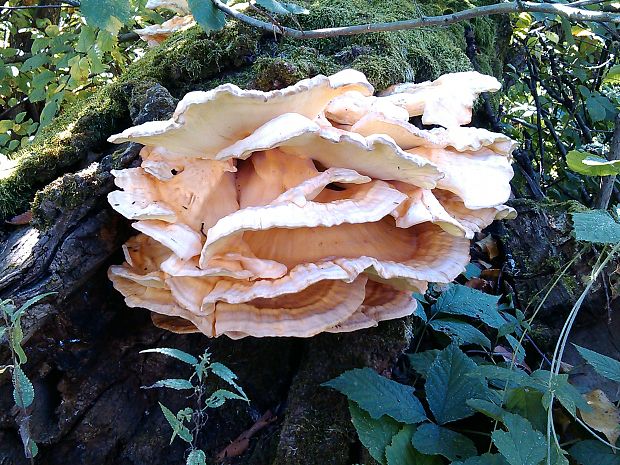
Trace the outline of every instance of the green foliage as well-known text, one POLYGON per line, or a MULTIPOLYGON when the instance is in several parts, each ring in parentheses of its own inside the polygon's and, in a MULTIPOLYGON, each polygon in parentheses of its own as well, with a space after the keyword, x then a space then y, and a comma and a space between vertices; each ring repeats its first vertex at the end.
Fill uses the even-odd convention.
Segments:
POLYGON ((358 434, 360 441, 366 448, 374 459, 381 464, 385 465, 386 461, 385 453, 386 447, 390 445, 395 434, 399 432, 402 424, 385 415, 377 419, 372 418, 370 414, 358 406, 355 402, 349 401, 349 409, 351 416, 352 422, 358 434))
POLYGON ((601 375, 613 381, 620 383, 620 362, 616 360, 583 347, 573 344, 580 354, 586 361, 590 365, 601 375))
POLYGON ((422 454, 413 447, 412 442, 412 437, 416 430, 416 427, 412 425, 404 425, 401 429, 392 439, 391 443, 386 449, 387 465, 406 465, 410 464, 429 465, 438 465, 441 463, 438 458, 426 456, 422 454))
POLYGON ((504 456, 510 465, 539 465, 542 460, 546 457, 546 442, 542 433, 534 430, 528 420, 516 414, 506 414, 502 419, 507 431, 501 431, 497 430, 492 433, 492 439, 499 452, 504 456))
POLYGON ((155 353, 179 360, 190 366, 193 370, 188 379, 166 379, 157 381, 152 385, 143 387, 144 389, 159 388, 167 388, 175 390, 193 390, 191 397, 196 401, 194 407, 187 407, 179 410, 176 414, 160 402, 160 407, 165 418, 172 429, 171 444, 177 436, 190 445, 191 450, 186 462, 187 465, 201 465, 206 463, 206 457, 204 452, 196 447, 197 436, 206 421, 208 409, 220 408, 227 400, 235 399, 250 402, 240 386, 235 383, 236 375, 224 365, 218 362, 211 362, 211 354, 207 350, 198 358, 181 350, 172 348, 155 348, 141 351, 140 353, 155 353), (207 383, 211 374, 223 380, 235 388, 236 392, 232 392, 225 389, 217 389, 209 394, 207 383))
POLYGON ((610 448, 605 446, 598 441, 589 440, 579 442, 570 448, 570 455, 581 465, 620 465, 620 454, 613 452, 610 448))
POLYGON ((131 17, 130 5, 127 0, 81 0, 80 9, 87 23, 100 29, 105 30, 113 34, 117 33, 123 25, 129 21, 131 17))
POLYGON ((11 300, 0 300, 0 320, 4 320, 4 325, 0 326, 0 343, 6 342, 11 353, 11 365, 0 366, 0 374, 11 369, 11 378, 13 386, 13 399, 15 404, 23 413, 19 429, 24 447, 24 451, 27 458, 34 458, 38 452, 38 446, 30 436, 29 420, 31 416, 26 413, 33 403, 35 398, 35 391, 31 381, 23 370, 23 366, 27 361, 27 357, 22 345, 24 337, 21 321, 22 317, 27 310, 35 304, 54 293, 45 293, 34 297, 26 301, 18 309, 11 300))
POLYGON ((204 31, 208 32, 221 30, 226 25, 226 18, 223 12, 216 8, 214 4, 210 1, 196 0, 188 0, 188 4, 193 15, 196 21, 204 31))
POLYGON ((572 216, 576 239, 581 241, 606 244, 614 244, 620 242, 620 225, 608 212, 601 210, 592 210, 573 214, 572 216))
POLYGON ((426 423, 419 426, 413 436, 412 443, 416 450, 428 455, 442 455, 451 461, 467 459, 478 454, 474 442, 464 435, 451 430, 431 423, 426 423))
POLYGON ((577 173, 592 176, 607 176, 620 174, 620 160, 615 160, 609 161, 604 158, 587 152, 576 150, 572 150, 566 154, 566 160, 568 168, 577 173))
POLYGON ((368 368, 349 370, 336 378, 323 384, 344 394, 351 400, 355 402, 374 419, 380 419, 384 414, 400 422, 414 424, 424 421, 426 417, 424 410, 420 402, 413 394, 413 388, 385 378, 368 368))

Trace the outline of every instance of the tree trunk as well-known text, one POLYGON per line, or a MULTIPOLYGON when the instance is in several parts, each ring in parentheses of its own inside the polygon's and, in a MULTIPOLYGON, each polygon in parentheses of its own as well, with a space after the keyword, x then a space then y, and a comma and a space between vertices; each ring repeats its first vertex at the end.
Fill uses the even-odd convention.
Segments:
MULTIPOLYGON (((127 308, 106 277, 107 266, 122 262, 121 245, 132 235, 131 225, 108 207, 106 196, 113 188, 110 170, 136 166, 140 147, 132 143, 114 148, 105 142, 108 136, 133 124, 167 118, 186 91, 210 89, 224 82, 262 89, 280 88, 319 73, 328 74, 351 66, 365 73, 378 90, 400 81, 433 79, 446 72, 470 69, 463 24, 441 29, 330 39, 301 43, 260 33, 233 23, 222 32, 208 36, 196 28, 172 38, 131 66, 124 76, 50 125, 30 149, 24 152, 15 171, 0 180, 0 218, 5 219, 32 208, 32 225, 0 228, 0 296, 20 303, 39 293, 54 291, 55 295, 32 307, 23 318, 28 359, 24 369, 35 386, 36 400, 24 418, 13 405, 11 381, 6 374, 0 377, 0 464, 26 464, 18 430, 26 422, 41 451, 36 461, 43 464, 184 464, 185 444, 178 440, 169 445, 171 430, 158 407, 158 401, 177 411, 190 401, 176 391, 140 388, 163 378, 188 377, 186 367, 156 355, 140 355, 139 350, 156 347, 174 347, 198 355, 208 347, 214 358, 235 371, 252 404, 230 402, 213 412, 197 444, 208 452, 209 461, 269 409, 278 418, 252 437, 240 456, 230 462, 260 465, 346 465, 372 461, 365 456, 352 427, 345 398, 320 384, 353 367, 370 366, 389 377, 394 362, 410 343, 412 323, 408 318, 381 324, 378 328, 339 335, 326 334, 307 340, 288 338, 230 340, 226 338, 212 340, 200 335, 176 335, 153 327, 147 311, 127 308)), ((440 12, 431 2, 418 4, 408 1, 333 0, 306 2, 312 13, 298 18, 304 29, 408 18, 424 13, 440 12)), ((477 65, 488 74, 501 69, 492 20, 482 19, 480 31, 474 28, 473 37, 478 40, 477 65)), ((4 343, 0 363, 9 356, 4 343)))

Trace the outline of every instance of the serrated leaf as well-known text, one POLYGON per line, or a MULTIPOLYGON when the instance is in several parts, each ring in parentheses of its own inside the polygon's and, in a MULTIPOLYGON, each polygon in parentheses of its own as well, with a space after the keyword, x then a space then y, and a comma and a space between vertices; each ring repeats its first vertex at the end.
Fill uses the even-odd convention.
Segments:
POLYGON ((121 26, 129 22, 131 18, 130 3, 125 0, 81 0, 80 10, 89 25, 108 31, 112 33, 117 33, 121 26))
POLYGON ((452 461, 465 459, 475 456, 477 452, 475 445, 470 439, 463 435, 446 428, 430 423, 424 423, 418 427, 413 436, 412 442, 415 449, 420 452, 427 455, 441 455, 452 461))
POLYGON ((189 381, 185 379, 163 379, 165 380, 160 380, 149 386, 144 387, 145 389, 160 388, 168 388, 178 390, 187 390, 194 389, 194 385, 189 381))
POLYGON ((363 409, 369 413, 372 418, 378 419, 385 414, 396 420, 404 423, 413 424, 421 422, 427 418, 421 403, 413 394, 414 387, 401 384, 381 376, 369 368, 350 370, 323 384, 340 392, 356 403, 363 409))
POLYGON ((525 358, 525 350, 521 343, 513 336, 509 334, 506 334, 505 337, 509 343, 515 355, 514 358, 516 362, 522 364, 525 358))
POLYGON ((535 431, 530 423, 524 418, 518 415, 512 414, 506 414, 503 419, 507 431, 503 431, 497 430, 492 433, 492 439, 499 452, 506 458, 510 465, 538 465, 546 457, 547 451, 546 442, 542 433, 535 431))
POLYGON ((393 436, 398 433, 402 425, 386 415, 383 416, 378 419, 374 419, 365 411, 358 406, 355 402, 348 401, 352 422, 356 430, 360 441, 376 461, 382 465, 386 464, 385 450, 387 446, 391 444, 393 436))
POLYGON ((16 321, 13 326, 10 339, 11 347, 17 356, 20 364, 25 364, 27 361, 27 357, 21 345, 23 338, 23 334, 22 327, 20 321, 16 321))
POLYGON ((595 369, 598 374, 613 381, 620 382, 620 362, 612 358, 580 346, 573 344, 580 354, 586 361, 590 365, 595 369))
POLYGON ((581 241, 598 243, 613 244, 620 242, 620 226, 605 210, 591 210, 585 212, 573 213, 572 217, 573 221, 576 239, 581 241))
POLYGON ((206 465, 206 457, 205 453, 201 450, 197 449, 193 449, 190 453, 187 458, 186 465, 206 465))
POLYGON ((195 365, 199 362, 197 358, 185 352, 178 349, 170 348, 154 348, 140 351, 141 354, 148 353, 157 353, 171 357, 190 365, 195 365))
POLYGON ((499 314, 498 304, 499 296, 494 296, 466 286, 458 284, 453 284, 439 297, 433 308, 434 311, 439 313, 471 317, 482 321, 489 326, 494 328, 498 328, 507 322, 499 314))
POLYGON ((451 318, 439 318, 433 320, 429 323, 430 327, 434 330, 445 334, 458 343, 458 345, 476 344, 491 349, 491 342, 482 332, 469 323, 459 320, 451 318))
POLYGON ((171 444, 177 435, 186 442, 191 444, 193 439, 191 434, 188 428, 181 423, 181 422, 172 411, 171 411, 160 402, 158 402, 164 416, 172 428, 173 432, 170 442, 171 444))
POLYGON ((237 394, 227 390, 222 389, 218 389, 206 400, 205 405, 210 408, 217 408, 223 405, 226 400, 240 400, 247 401, 247 398, 241 396, 237 394))
POLYGON ((452 465, 509 465, 505 458, 499 454, 493 454, 487 453, 480 456, 470 458, 463 462, 452 462, 452 465))
POLYGON ((308 10, 298 5, 290 3, 282 2, 275 0, 255 0, 257 4, 269 11, 276 14, 305 14, 309 13, 308 10))
POLYGON ((11 321, 14 322, 19 318, 20 318, 23 313, 35 304, 47 297, 51 295, 56 294, 55 292, 49 292, 47 293, 40 294, 29 299, 22 304, 16 312, 12 314, 11 321))
POLYGON ((236 374, 223 364, 218 362, 213 362, 209 367, 212 372, 217 376, 235 388, 246 400, 248 398, 243 390, 235 381, 237 378, 236 374))
POLYGON ((196 0, 187 0, 192 14, 197 22, 204 31, 208 32, 221 30, 226 25, 226 17, 224 13, 215 7, 212 1, 196 0))
POLYGON ((569 382, 567 374, 552 374, 546 370, 537 370, 530 375, 530 381, 528 385, 543 392, 543 406, 548 407, 551 391, 562 405, 568 410, 571 415, 576 416, 576 408, 589 412, 590 408, 578 390, 573 386, 569 382))
POLYGON ((414 354, 407 354, 411 367, 418 373, 424 377, 426 377, 429 369, 431 365, 437 356, 441 351, 437 349, 432 349, 414 354))
POLYGON ((388 465, 441 465, 441 459, 438 457, 426 456, 415 450, 412 444, 412 438, 417 428, 412 425, 404 425, 396 435, 394 435, 390 444, 386 449, 386 457, 388 465))
POLYGON ((594 440, 588 440, 579 442, 569 449, 570 455, 581 465, 620 465, 620 454, 614 453, 612 449, 598 441, 594 440))
POLYGON ((506 412, 503 408, 492 402, 486 400, 478 399, 470 399, 466 401, 467 405, 471 407, 475 410, 495 420, 500 421, 503 417, 506 412))
POLYGON ((21 408, 28 408, 34 400, 35 392, 32 384, 19 365, 13 367, 13 374, 12 378, 14 387, 13 394, 14 400, 16 405, 21 408))
POLYGON ((615 175, 620 173, 620 160, 615 160, 609 161, 606 159, 596 155, 587 152, 576 150, 574 150, 567 153, 566 160, 569 169, 580 174, 591 176, 606 176, 615 175))
POLYGON ((504 386, 513 387, 519 387, 528 385, 529 381, 529 377, 526 373, 515 367, 511 369, 492 365, 482 365, 478 367, 478 373, 490 381, 497 383, 498 381, 502 382, 500 387, 504 388, 504 386))
POLYGON ((490 391, 477 374, 477 365, 459 349, 456 344, 451 344, 438 355, 428 371, 425 387, 428 403, 438 423, 443 424, 471 416, 475 411, 466 404, 466 400, 478 398, 487 400, 490 396, 490 391))
POLYGON ((506 392, 506 400, 505 405, 506 409, 513 413, 520 415, 527 419, 535 429, 542 432, 546 431, 547 423, 547 414, 542 404, 542 398, 543 394, 540 391, 527 387, 508 389, 506 392))

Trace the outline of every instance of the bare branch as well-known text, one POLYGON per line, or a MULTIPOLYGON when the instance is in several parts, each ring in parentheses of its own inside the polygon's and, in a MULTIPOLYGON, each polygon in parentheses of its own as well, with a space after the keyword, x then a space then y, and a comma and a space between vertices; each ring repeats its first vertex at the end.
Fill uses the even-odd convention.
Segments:
POLYGON ((367 33, 406 30, 432 26, 446 26, 458 22, 484 16, 525 12, 553 14, 561 16, 574 21, 585 21, 620 24, 620 14, 612 13, 607 13, 577 8, 563 4, 537 3, 526 1, 516 1, 476 7, 450 14, 435 16, 423 16, 415 19, 382 23, 374 23, 351 26, 319 29, 305 31, 288 27, 279 28, 273 24, 262 21, 244 14, 226 5, 220 0, 211 0, 217 8, 229 16, 256 28, 294 38, 301 39, 317 39, 330 37, 358 35, 367 33))

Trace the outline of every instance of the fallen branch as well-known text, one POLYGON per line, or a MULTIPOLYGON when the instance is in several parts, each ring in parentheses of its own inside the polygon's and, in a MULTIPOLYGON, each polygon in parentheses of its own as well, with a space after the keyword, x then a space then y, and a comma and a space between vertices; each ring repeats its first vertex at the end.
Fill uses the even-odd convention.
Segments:
POLYGON ((479 17, 485 16, 526 12, 558 15, 574 21, 585 21, 620 24, 620 14, 588 10, 561 4, 537 3, 526 1, 517 1, 477 7, 449 14, 434 16, 423 16, 415 19, 382 23, 372 23, 359 25, 309 30, 305 31, 288 27, 279 27, 274 24, 262 21, 242 13, 228 6, 220 0, 211 0, 216 7, 227 15, 237 20, 253 27, 284 36, 299 39, 316 39, 341 36, 348 36, 376 32, 382 32, 408 30, 432 26, 446 26, 454 23, 479 17))

